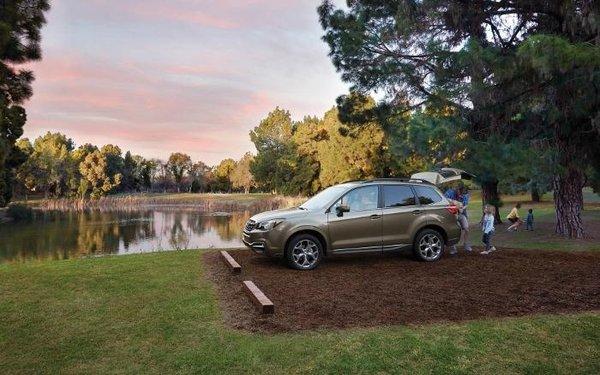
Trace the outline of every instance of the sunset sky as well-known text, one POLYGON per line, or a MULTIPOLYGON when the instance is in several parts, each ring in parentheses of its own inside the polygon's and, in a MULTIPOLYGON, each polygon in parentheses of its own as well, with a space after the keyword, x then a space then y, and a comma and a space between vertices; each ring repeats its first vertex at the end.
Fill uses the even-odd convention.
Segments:
POLYGON ((247 151, 255 151, 247 134, 275 105, 289 109, 294 119, 300 119, 305 115, 321 115, 334 104, 335 98, 347 90, 329 60, 316 13, 317 0, 223 0, 211 1, 189 0, 53 0, 42 35, 43 60, 32 65, 36 78, 33 98, 25 104, 29 114, 24 136, 32 139, 48 131, 60 131, 72 138, 78 145, 88 142, 99 145, 111 143, 146 157, 166 158, 171 152, 180 151, 191 155, 192 159, 214 164, 226 157, 238 158, 247 151))

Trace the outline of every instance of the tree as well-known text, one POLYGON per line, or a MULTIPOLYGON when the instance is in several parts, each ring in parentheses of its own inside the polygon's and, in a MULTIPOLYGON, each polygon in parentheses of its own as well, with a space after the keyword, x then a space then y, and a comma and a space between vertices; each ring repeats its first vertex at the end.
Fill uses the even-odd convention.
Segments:
POLYGON ((135 160, 130 151, 127 151, 123 159, 122 176, 122 181, 121 186, 122 190, 129 191, 139 191, 140 187, 140 178, 139 174, 138 165, 135 160))
POLYGON ((582 189, 587 182, 586 170, 589 166, 592 174, 600 169, 600 148, 600 128, 598 124, 600 116, 600 33, 597 26, 589 25, 587 20, 600 17, 600 11, 589 4, 584 4, 579 8, 574 8, 565 2, 560 2, 564 7, 549 8, 560 13, 561 24, 550 23, 550 27, 544 23, 544 31, 556 35, 540 35, 532 36, 521 45, 518 52, 520 60, 519 70, 524 73, 523 78, 530 88, 526 96, 518 103, 523 115, 522 123, 536 133, 536 138, 544 140, 556 155, 552 181, 557 218, 555 233, 577 238, 582 238, 585 234, 580 212, 583 208, 583 196, 582 189))
POLYGON ((166 165, 167 169, 173 177, 175 182, 177 186, 177 191, 180 192, 180 188, 182 180, 185 174, 190 168, 192 164, 190 156, 186 154, 177 152, 171 154, 166 165))
POLYGON ((106 166, 107 174, 112 177, 118 174, 123 175, 124 161, 120 147, 110 144, 108 144, 101 147, 100 151, 105 157, 107 165, 106 166))
POLYGON ((224 191, 231 192, 232 184, 231 178, 232 174, 236 167, 236 161, 230 158, 227 158, 223 160, 215 167, 214 174, 217 179, 218 189, 224 191))
POLYGON ((5 0, 0 3, 0 207, 6 206, 12 195, 12 189, 15 168, 25 162, 25 157, 15 145, 16 141, 23 133, 23 127, 26 121, 26 113, 21 104, 32 95, 31 84, 34 78, 32 72, 28 70, 17 70, 18 65, 41 59, 40 36, 40 29, 46 22, 44 14, 49 8, 48 0, 5 0))
MULTIPOLYGON (((582 206, 583 173, 575 160, 587 162, 595 159, 588 144, 598 144, 598 132, 593 130, 593 119, 598 118, 598 29, 598 5, 590 1, 478 1, 440 0, 375 2, 356 0, 348 3, 348 10, 337 9, 327 0, 318 9, 333 62, 345 81, 353 83, 352 90, 363 92, 379 90, 385 94, 377 114, 390 117, 425 104, 451 107, 467 124, 470 137, 480 143, 491 137, 504 144, 520 139, 533 141, 551 139, 550 146, 561 150, 555 181, 555 203, 557 211, 557 233, 575 237, 584 235, 579 214, 582 206), (537 34, 554 34, 550 37, 537 34)), ((484 195, 497 196, 498 175, 481 181, 484 195)))
POLYGON ((211 168, 204 163, 199 161, 192 165, 188 173, 190 180, 190 191, 195 193, 203 191, 207 189, 212 175, 211 172, 211 168))
POLYGON ((250 137, 257 150, 257 155, 251 163, 250 169, 255 180, 262 189, 284 194, 310 193, 310 186, 306 181, 312 181, 315 173, 311 166, 311 161, 299 153, 296 145, 292 140, 292 124, 290 112, 277 107, 250 132, 250 137))
POLYGON ((251 164, 254 158, 252 154, 248 152, 235 164, 235 167, 231 173, 230 178, 233 188, 238 189, 243 189, 244 193, 248 194, 255 183, 252 175, 250 169, 251 164))
POLYGON ((337 108, 333 108, 325 114, 323 119, 308 118, 296 125, 293 137, 294 142, 298 145, 298 151, 308 159, 312 159, 317 170, 313 184, 313 192, 332 185, 346 181, 379 177, 385 176, 389 160, 387 156, 387 138, 380 124, 373 122, 358 127, 351 124, 345 124, 340 121, 337 108))
POLYGON ((134 155, 133 159, 135 163, 135 174, 140 188, 150 189, 152 186, 152 184, 156 170, 158 167, 156 160, 148 160, 139 155, 134 155))
POLYGON ((22 184, 31 190, 35 190, 44 192, 45 197, 52 195, 56 197, 63 196, 76 187, 76 177, 77 164, 74 160, 71 154, 74 147, 73 141, 62 134, 49 132, 42 136, 38 137, 32 146, 25 142, 20 143, 21 150, 28 154, 27 161, 20 166, 17 172, 17 176, 22 184))
POLYGON ((122 177, 120 173, 111 176, 108 169, 110 169, 107 155, 101 151, 95 151, 86 156, 86 157, 79 167, 80 172, 83 178, 82 183, 82 198, 91 189, 91 198, 98 198, 108 193, 115 188, 119 186, 122 177))

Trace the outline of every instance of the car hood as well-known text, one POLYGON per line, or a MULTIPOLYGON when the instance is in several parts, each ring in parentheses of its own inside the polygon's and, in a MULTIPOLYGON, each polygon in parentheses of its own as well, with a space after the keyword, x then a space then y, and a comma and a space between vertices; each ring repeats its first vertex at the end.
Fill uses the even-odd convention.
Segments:
POLYGON ((301 216, 305 216, 309 211, 301 209, 294 207, 295 208, 282 209, 270 211, 263 212, 255 215, 250 218, 252 220, 256 222, 260 222, 273 219, 288 219, 301 216))

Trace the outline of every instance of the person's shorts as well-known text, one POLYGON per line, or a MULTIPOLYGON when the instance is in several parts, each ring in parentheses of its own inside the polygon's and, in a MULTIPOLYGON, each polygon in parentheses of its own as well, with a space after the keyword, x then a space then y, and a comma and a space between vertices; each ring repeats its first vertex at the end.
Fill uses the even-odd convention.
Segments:
POLYGON ((508 218, 509 221, 514 224, 515 223, 520 220, 517 218, 508 218))
POLYGON ((461 229, 465 230, 469 229, 469 225, 467 217, 463 214, 459 214, 458 217, 458 222, 461 227, 461 229))

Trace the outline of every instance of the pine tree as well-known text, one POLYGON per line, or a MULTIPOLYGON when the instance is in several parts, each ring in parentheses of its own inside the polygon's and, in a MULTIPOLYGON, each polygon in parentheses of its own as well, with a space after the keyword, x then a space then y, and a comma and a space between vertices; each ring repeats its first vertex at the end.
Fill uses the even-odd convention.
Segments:
POLYGON ((26 113, 21 104, 32 95, 31 84, 34 78, 31 71, 18 69, 17 65, 41 59, 40 38, 40 30, 45 22, 44 14, 49 8, 48 0, 2 0, 0 4, 0 207, 5 206, 12 196, 12 189, 15 168, 25 161, 26 157, 15 145, 16 141, 23 133, 23 127, 26 121, 26 113))

